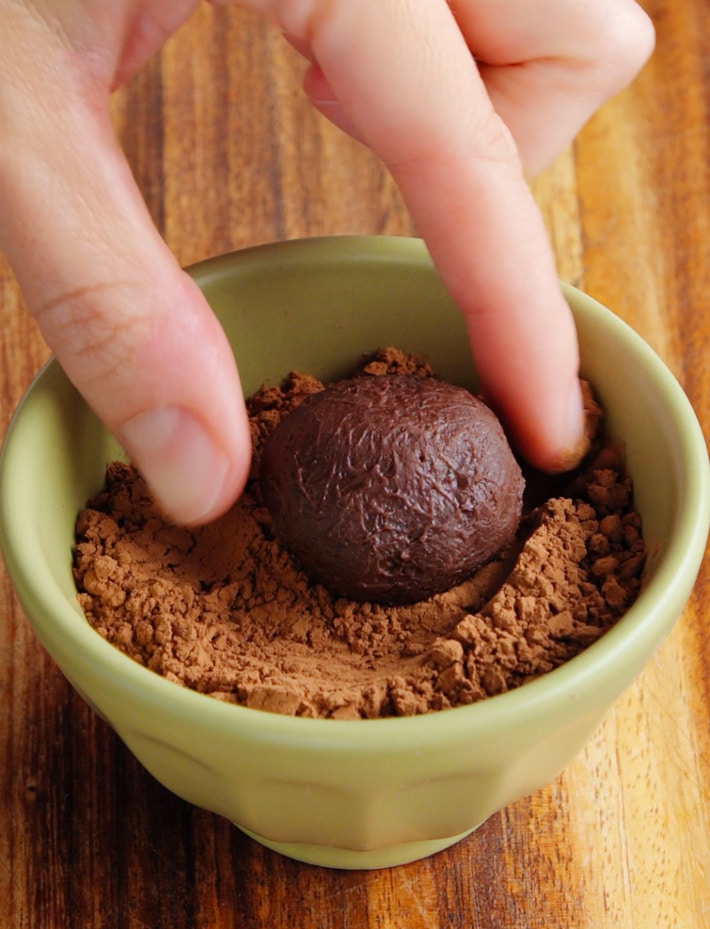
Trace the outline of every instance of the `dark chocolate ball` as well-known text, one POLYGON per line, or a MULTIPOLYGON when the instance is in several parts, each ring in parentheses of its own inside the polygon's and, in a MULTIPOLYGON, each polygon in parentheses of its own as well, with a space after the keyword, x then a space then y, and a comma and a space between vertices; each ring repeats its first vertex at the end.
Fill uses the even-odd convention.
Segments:
POLYGON ((524 479, 494 412, 469 392, 431 377, 382 375, 357 377, 332 384, 310 397, 282 420, 264 445, 260 475, 262 492, 278 538, 312 577, 338 595, 360 601, 400 604, 422 600, 460 583, 513 539, 520 519, 524 479))

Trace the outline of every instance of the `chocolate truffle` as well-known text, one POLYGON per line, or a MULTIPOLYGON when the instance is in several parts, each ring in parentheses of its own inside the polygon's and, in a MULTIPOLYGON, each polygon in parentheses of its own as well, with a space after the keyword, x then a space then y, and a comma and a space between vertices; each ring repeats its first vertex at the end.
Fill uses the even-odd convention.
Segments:
POLYGON ((513 539, 520 519, 524 481, 498 419, 486 405, 467 391, 431 377, 381 375, 356 377, 331 384, 308 398, 281 421, 264 446, 260 474, 261 489, 278 538, 313 578, 337 594, 355 600, 394 604, 412 603, 448 589, 465 579, 513 539))

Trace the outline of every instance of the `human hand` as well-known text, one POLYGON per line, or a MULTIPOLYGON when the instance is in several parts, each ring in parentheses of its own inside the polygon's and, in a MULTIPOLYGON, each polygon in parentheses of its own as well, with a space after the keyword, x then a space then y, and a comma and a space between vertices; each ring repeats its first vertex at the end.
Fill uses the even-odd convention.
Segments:
MULTIPOLYGON (((524 179, 524 170, 537 171, 565 144, 600 103, 632 78, 652 48, 652 29, 633 0, 591 4, 581 0, 309 0, 245 0, 241 4, 276 19, 292 41, 311 61, 304 86, 318 109, 372 148, 390 169, 449 290, 465 316, 485 393, 506 423, 516 445, 533 464, 553 470, 571 462, 581 431, 575 331, 560 292, 542 223, 524 179)), ((200 292, 178 266, 154 227, 111 129, 107 103, 111 91, 135 73, 199 4, 193 0, 0 0, 0 241, 49 345, 74 383, 139 466, 165 510, 179 522, 203 522, 223 512, 241 491, 249 467, 248 428, 236 370, 227 342, 200 292)))

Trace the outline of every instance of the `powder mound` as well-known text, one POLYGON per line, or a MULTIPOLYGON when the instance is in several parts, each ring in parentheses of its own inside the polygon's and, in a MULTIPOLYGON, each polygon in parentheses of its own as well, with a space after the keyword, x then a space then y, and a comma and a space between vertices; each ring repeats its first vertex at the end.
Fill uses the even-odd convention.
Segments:
MULTIPOLYGON (((293 374, 280 387, 263 388, 248 401, 254 445, 253 477, 241 499, 220 520, 195 530, 167 524, 135 469, 118 461, 108 466, 105 487, 77 517, 74 569, 79 601, 91 626, 125 654, 173 682, 221 700, 267 711, 310 717, 353 719, 425 713, 463 705, 518 687, 573 658, 611 628, 638 595, 645 562, 645 548, 621 449, 599 442, 579 471, 563 479, 528 479, 526 511, 515 541, 457 586, 414 604, 387 606, 336 597, 312 580, 275 539, 271 517, 261 498, 258 478, 262 446, 283 416, 323 387, 315 378, 293 374)), ((430 377, 427 367, 390 348, 363 362, 362 372, 368 376, 400 372, 430 377)))
POLYGON ((261 490, 272 518, 277 537, 313 578, 336 594, 360 601, 401 604, 425 599, 462 581, 513 540, 520 519, 524 479, 494 412, 468 391, 427 376, 384 374, 339 381, 310 396, 278 425, 264 446, 261 464, 261 490))

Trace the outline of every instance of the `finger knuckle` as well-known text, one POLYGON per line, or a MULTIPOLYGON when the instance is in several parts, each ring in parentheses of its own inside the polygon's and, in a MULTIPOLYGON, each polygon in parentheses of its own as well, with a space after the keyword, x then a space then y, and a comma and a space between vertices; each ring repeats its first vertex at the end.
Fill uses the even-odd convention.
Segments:
POLYGON ((593 37, 601 79, 607 81, 610 92, 623 87, 638 73, 652 53, 655 43, 655 30, 651 19, 634 0, 613 0, 604 4, 592 4, 593 20, 589 25, 588 34, 593 37))
POLYGON ((73 379, 87 385, 118 376, 131 355, 132 348, 141 341, 140 329, 146 324, 131 314, 116 311, 113 305, 117 300, 129 308, 133 303, 125 287, 113 283, 89 285, 59 293, 33 308, 33 313, 48 344, 73 379), (107 296, 111 305, 110 309, 106 310, 107 296))

